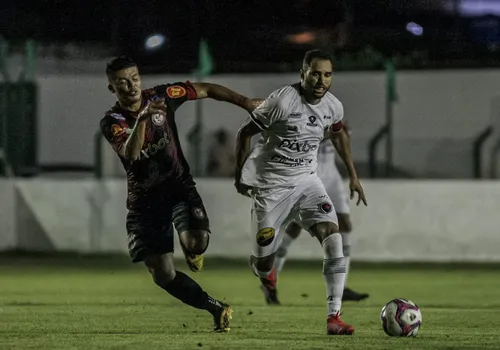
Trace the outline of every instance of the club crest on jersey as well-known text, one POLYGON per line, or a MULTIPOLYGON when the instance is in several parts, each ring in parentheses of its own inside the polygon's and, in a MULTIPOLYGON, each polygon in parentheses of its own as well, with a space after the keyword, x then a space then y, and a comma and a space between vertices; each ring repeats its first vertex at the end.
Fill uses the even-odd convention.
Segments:
POLYGON ((186 94, 187 93, 185 88, 181 86, 177 85, 173 86, 171 86, 167 88, 166 92, 168 97, 173 98, 179 98, 185 96, 186 94))
POLYGON ((317 118, 316 116, 309 116, 308 119, 310 121, 306 124, 309 126, 318 126, 317 122, 316 124, 317 118))
POLYGON ((326 202, 319 204, 318 206, 320 210, 321 211, 325 213, 330 213, 332 211, 333 207, 330 203, 326 202))
POLYGON ((164 124, 165 120, 165 116, 161 113, 157 113, 157 114, 152 115, 151 119, 152 119, 153 124, 157 126, 162 126, 164 124))
POLYGON ((256 235, 256 240, 258 245, 264 247, 270 245, 274 239, 275 235, 275 231, 274 228, 268 227, 269 228, 264 228, 258 231, 256 235))

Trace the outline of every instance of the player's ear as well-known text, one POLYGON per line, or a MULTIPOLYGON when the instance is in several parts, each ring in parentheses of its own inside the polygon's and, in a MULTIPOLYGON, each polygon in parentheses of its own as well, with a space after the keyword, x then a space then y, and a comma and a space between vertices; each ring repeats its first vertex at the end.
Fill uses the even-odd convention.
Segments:
POLYGON ((115 93, 115 91, 113 87, 111 86, 113 85, 108 85, 108 89, 111 93, 115 93))
POLYGON ((302 81, 304 78, 304 70, 302 69, 300 69, 300 77, 302 81))

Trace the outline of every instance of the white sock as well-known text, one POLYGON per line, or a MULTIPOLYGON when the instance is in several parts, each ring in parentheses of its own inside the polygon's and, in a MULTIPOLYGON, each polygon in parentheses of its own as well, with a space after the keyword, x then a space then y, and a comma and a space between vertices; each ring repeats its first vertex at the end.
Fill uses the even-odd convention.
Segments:
POLYGON ((339 314, 341 309, 342 300, 342 296, 344 288, 346 273, 346 262, 343 255, 342 244, 342 236, 338 233, 334 233, 327 237, 322 243, 324 251, 323 271, 326 287, 328 316, 339 314))
POLYGON ((342 232, 344 233, 341 232, 343 248, 343 252, 346 262, 346 275, 345 279, 347 285, 348 276, 350 268, 351 256, 350 258, 351 240, 350 233, 342 232))
POLYGON ((295 239, 296 238, 293 238, 289 235, 285 233, 283 236, 281 244, 276 253, 274 266, 278 275, 280 274, 286 261, 288 249, 290 245, 295 239))

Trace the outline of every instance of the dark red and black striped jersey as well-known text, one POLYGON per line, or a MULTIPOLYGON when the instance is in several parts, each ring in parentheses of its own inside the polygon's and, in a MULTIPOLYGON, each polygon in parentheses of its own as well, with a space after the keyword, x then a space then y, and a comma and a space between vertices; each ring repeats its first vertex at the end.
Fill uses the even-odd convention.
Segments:
MULTIPOLYGON (((159 85, 142 91, 142 105, 140 111, 144 109, 152 100, 164 98, 166 107, 165 114, 156 114, 146 120, 145 140, 138 160, 132 162, 120 156, 121 161, 127 174, 128 196, 127 206, 131 208, 147 205, 149 194, 158 189, 170 189, 194 184, 188 164, 182 151, 175 120, 175 112, 185 101, 197 99, 196 91, 190 82, 159 85)), ((100 124, 101 131, 118 155, 127 140, 135 125, 139 113, 125 110, 117 102, 105 115, 100 124)))

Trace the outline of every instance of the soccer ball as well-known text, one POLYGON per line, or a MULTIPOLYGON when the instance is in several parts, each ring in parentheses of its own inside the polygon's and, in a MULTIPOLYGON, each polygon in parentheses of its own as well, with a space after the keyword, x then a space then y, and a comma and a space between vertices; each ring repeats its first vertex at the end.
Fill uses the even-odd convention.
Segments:
POLYGON ((382 309, 380 317, 382 322, 382 326, 385 333, 390 336, 407 337, 415 337, 417 334, 422 323, 422 316, 419 307, 413 302, 409 300, 400 298, 389 301, 382 309))

